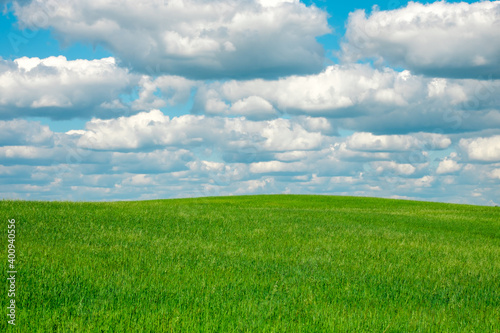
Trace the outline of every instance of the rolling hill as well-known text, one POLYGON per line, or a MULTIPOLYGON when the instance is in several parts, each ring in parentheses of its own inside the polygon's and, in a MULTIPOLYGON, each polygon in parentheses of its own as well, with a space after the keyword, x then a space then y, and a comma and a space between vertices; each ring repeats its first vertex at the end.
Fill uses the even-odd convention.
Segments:
MULTIPOLYGON (((97 203, 0 201, 0 212, 4 221, 3 252, 7 253, 7 220, 16 219, 17 280, 16 285, 16 326, 8 325, 5 315, 0 324, 0 329, 24 332, 114 331, 255 332, 500 332, 500 208, 351 197, 277 195, 163 200, 154 201, 97 203)), ((9 269, 5 254, 3 262, 4 277, 9 269)), ((9 302, 5 288, 2 305, 9 302)))

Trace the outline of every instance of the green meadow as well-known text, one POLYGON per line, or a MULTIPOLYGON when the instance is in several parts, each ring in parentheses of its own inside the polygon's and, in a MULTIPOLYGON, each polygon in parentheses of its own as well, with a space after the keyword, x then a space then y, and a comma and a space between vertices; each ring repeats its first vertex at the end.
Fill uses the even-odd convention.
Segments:
POLYGON ((8 282, 3 282, 1 331, 37 332, 500 332, 500 208, 352 197, 278 195, 97 203, 0 201, 2 262, 3 276, 7 278, 7 219, 16 219, 16 326, 7 324, 8 282))

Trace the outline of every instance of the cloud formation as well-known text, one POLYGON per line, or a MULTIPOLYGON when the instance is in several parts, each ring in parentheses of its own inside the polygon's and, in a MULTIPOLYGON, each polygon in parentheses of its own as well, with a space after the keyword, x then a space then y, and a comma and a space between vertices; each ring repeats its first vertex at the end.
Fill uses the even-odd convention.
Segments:
POLYGON ((50 146, 54 140, 54 134, 48 126, 41 125, 39 122, 32 122, 20 119, 9 121, 0 121, 0 146, 14 146, 31 145, 50 146))
POLYGON ((447 157, 439 163, 438 167, 436 171, 437 174, 447 174, 454 173, 460 170, 463 167, 459 164, 458 164, 456 160, 453 159, 457 157, 457 153, 452 153, 450 157, 447 157))
POLYGON ((484 137, 468 139, 460 139, 460 146, 464 151, 468 157, 471 161, 490 162, 500 162, 500 135, 489 137, 484 137))
POLYGON ((233 80, 200 85, 197 91, 193 112, 219 116, 236 115, 259 119, 269 119, 283 114, 296 115, 301 114, 338 119, 335 123, 340 127, 358 131, 404 133, 423 131, 440 131, 445 132, 478 130, 486 127, 497 128, 500 124, 500 80, 482 80, 460 79, 428 78, 405 71, 399 72, 390 68, 377 69, 367 64, 331 65, 320 73, 304 76, 291 76, 275 80, 266 80, 258 79, 241 81, 233 80))
POLYGON ((205 1, 199 0, 160 1, 156 0, 124 0, 119 2, 112 0, 101 1, 83 0, 57 1, 44 0, 24 2, 14 1, 14 11, 22 26, 52 29, 59 40, 65 43, 83 42, 103 46, 110 50, 126 64, 145 73, 164 73, 192 78, 251 77, 271 77, 318 72, 323 66, 324 49, 315 38, 330 32, 327 22, 327 13, 313 6, 308 7, 297 0, 250 0, 246 1, 226 0, 205 1))
POLYGON ((9 7, 19 19, 20 25, 30 29, 49 29, 65 46, 80 42, 104 46, 114 57, 92 60, 69 60, 59 57, 0 60, 0 191, 2 198, 95 200, 146 199, 215 195, 275 193, 305 193, 370 196, 498 205, 500 177, 500 93, 498 40, 499 2, 410 4, 393 12, 374 10, 368 17, 359 10, 350 16, 339 64, 326 66, 323 47, 315 38, 329 31, 326 12, 295 0, 174 0, 106 0, 102 1, 22 0, 9 7), (87 123, 68 121, 62 125, 54 120, 83 118, 87 123))
POLYGON ((329 130, 326 119, 322 119, 325 124, 318 125, 316 120, 305 120, 305 127, 297 121, 278 119, 267 121, 250 121, 243 118, 227 118, 186 115, 170 118, 157 109, 128 117, 123 117, 108 120, 94 119, 87 123, 85 130, 74 134, 81 136, 78 140, 79 145, 84 148, 98 150, 135 150, 156 147, 194 147, 202 145, 206 147, 215 146, 230 150, 243 150, 251 148, 268 151, 310 150, 320 146, 325 138, 321 130, 329 130))
POLYGON ((95 115, 115 115, 123 112, 126 108, 120 100, 120 94, 128 92, 137 82, 136 76, 129 74, 127 69, 118 67, 114 58, 108 58, 93 60, 68 60, 63 56, 42 59, 23 57, 12 61, 0 60, 0 118, 8 119, 26 116, 40 116, 54 119, 89 118, 95 115))
POLYGON ((210 114, 241 114, 239 106, 248 104, 250 100, 260 104, 264 110, 275 108, 282 112, 295 113, 307 113, 313 115, 321 115, 340 116, 345 115, 347 110, 366 105, 371 105, 372 109, 383 107, 390 107, 407 105, 407 97, 416 98, 411 96, 416 89, 418 93, 424 93, 421 88, 422 82, 408 72, 398 73, 391 69, 381 71, 374 69, 367 65, 352 65, 344 66, 337 65, 328 67, 320 73, 306 76, 291 76, 275 80, 263 80, 259 79, 243 81, 232 80, 224 83, 216 83, 203 87, 198 91, 196 107, 210 114))
POLYGON ((349 137, 346 142, 349 149, 361 151, 409 151, 427 146, 434 150, 437 149, 447 149, 451 144, 451 140, 446 136, 437 134, 423 133, 411 135, 373 135, 372 133, 358 132, 349 137))
POLYGON ((87 123, 85 130, 73 130, 65 133, 55 132, 36 122, 14 120, 0 123, 0 128, 10 128, 9 136, 16 135, 16 141, 4 141, 0 149, 0 192, 6 197, 55 199, 63 195, 71 199, 137 199, 137 193, 141 193, 140 199, 231 194, 282 193, 320 193, 432 199, 461 202, 490 204, 499 181, 500 157, 495 154, 496 137, 473 137, 457 141, 445 135, 429 133, 413 133, 405 135, 376 135, 372 133, 361 132, 342 137, 331 131, 328 120, 320 118, 295 117, 288 119, 254 121, 243 118, 231 118, 188 115, 169 117, 157 110, 115 119, 93 119, 87 123), (33 129, 32 133, 20 130, 22 127, 33 129))
POLYGON ((387 11, 374 10, 368 17, 363 9, 350 13, 344 42, 342 46, 342 55, 345 61, 354 61, 365 58, 372 58, 419 73, 434 77, 467 78, 500 78, 500 1, 483 1, 470 4, 464 2, 458 3, 450 3, 441 1, 428 4, 409 2, 405 8, 387 11))

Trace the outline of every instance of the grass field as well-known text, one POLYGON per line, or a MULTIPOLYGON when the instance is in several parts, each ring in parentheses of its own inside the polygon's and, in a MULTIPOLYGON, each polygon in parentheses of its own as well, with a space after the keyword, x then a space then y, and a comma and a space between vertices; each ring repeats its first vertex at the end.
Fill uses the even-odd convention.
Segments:
POLYGON ((7 276, 7 219, 16 219, 17 280, 16 285, 16 327, 7 324, 7 282, 4 286, 0 331, 39 332, 163 332, 500 332, 500 208, 363 198, 316 196, 247 196, 135 202, 89 203, 0 201, 3 232, 1 239, 3 276, 7 276))

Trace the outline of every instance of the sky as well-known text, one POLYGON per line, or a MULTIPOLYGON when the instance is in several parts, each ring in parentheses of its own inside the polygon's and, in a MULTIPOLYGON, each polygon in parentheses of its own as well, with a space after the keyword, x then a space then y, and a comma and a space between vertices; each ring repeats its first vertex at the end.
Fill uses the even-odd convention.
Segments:
POLYGON ((24 0, 12 1, 0 0, 0 181, 0 199, 97 201, 154 199, 247 194, 313 194, 381 197, 496 206, 500 201, 500 1, 447 2, 280 0, 24 0))

